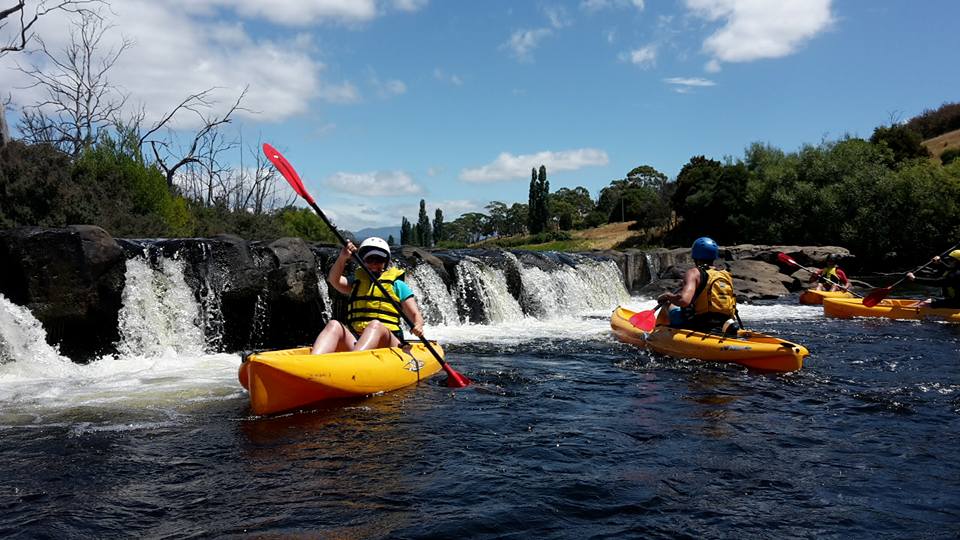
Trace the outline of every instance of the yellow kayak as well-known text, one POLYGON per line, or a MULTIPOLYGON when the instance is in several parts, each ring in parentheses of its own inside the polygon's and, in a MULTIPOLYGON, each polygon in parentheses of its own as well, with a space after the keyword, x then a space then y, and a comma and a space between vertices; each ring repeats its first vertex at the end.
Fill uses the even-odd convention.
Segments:
MULTIPOLYGON (((312 355, 309 348, 302 348, 263 352, 250 355, 239 368, 240 384, 249 391, 251 411, 257 415, 264 415, 293 409, 328 399, 358 397, 394 390, 416 383, 431 376, 442 368, 423 343, 411 342, 407 348, 391 348, 312 355)), ((443 357, 444 353, 438 344, 431 342, 434 349, 443 357)))
POLYGON ((707 361, 730 362, 759 370, 782 372, 796 371, 802 368, 803 360, 809 353, 806 347, 757 332, 739 330, 737 337, 719 335, 669 327, 659 324, 649 334, 630 324, 630 318, 636 313, 620 306, 611 315, 611 327, 615 336, 621 341, 648 348, 660 354, 677 358, 693 358, 707 361))
POLYGON ((922 300, 916 299, 885 299, 873 307, 864 306, 861 299, 856 298, 852 299, 824 299, 824 315, 838 318, 867 317, 912 320, 942 320, 952 322, 960 322, 960 308, 940 308, 918 307, 914 305, 922 300))
POLYGON ((836 291, 831 291, 808 289, 801 294, 799 298, 799 303, 806 305, 822 305, 825 298, 854 298, 853 294, 849 292, 840 290, 836 291))

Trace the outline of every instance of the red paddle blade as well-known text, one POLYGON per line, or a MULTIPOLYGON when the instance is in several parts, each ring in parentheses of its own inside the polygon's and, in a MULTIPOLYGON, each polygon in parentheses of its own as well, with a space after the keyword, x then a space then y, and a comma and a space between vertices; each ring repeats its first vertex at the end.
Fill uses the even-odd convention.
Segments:
POLYGON ((314 200, 306 190, 301 179, 292 166, 283 155, 268 143, 264 143, 262 148, 264 153, 268 159, 277 169, 293 188, 297 194, 304 198, 309 203, 314 204, 314 200))
POLYGON ((448 365, 444 365, 444 368, 448 375, 446 382, 446 386, 452 388, 462 388, 468 386, 471 382, 468 378, 460 374, 448 365))
POLYGON ((778 260, 785 264, 800 266, 797 262, 786 254, 780 251, 777 256, 778 260))
POLYGON ((873 307, 880 303, 890 292, 891 288, 889 287, 885 287, 876 289, 862 299, 862 304, 868 307, 873 307))
POLYGON ((650 332, 655 328, 656 322, 655 309, 635 313, 634 315, 630 317, 629 322, 635 327, 645 332, 650 332))

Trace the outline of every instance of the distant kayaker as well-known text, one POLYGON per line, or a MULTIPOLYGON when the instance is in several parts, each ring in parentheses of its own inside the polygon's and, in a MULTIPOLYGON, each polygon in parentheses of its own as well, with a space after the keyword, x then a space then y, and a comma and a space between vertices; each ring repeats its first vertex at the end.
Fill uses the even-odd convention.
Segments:
POLYGON ((404 271, 398 268, 389 266, 391 255, 389 245, 381 238, 371 237, 362 242, 358 250, 349 240, 343 248, 328 274, 328 281, 337 291, 349 296, 346 325, 336 320, 329 321, 312 346, 312 354, 394 347, 400 346, 403 336, 400 314, 394 304, 400 305, 407 316, 414 324, 411 333, 422 337, 424 322, 411 288, 403 281, 404 271), (358 268, 351 283, 343 274, 346 264, 353 252, 357 253, 390 296, 392 303, 369 278, 362 268, 358 268))
POLYGON ((823 269, 813 273, 810 278, 809 282, 818 282, 814 290, 820 290, 833 291, 842 290, 849 286, 849 280, 843 270, 837 266, 839 259, 839 255, 831 253, 826 256, 826 265, 823 269))
POLYGON ((719 248, 716 242, 708 237, 701 237, 694 242, 691 251, 695 266, 687 271, 684 275, 681 288, 678 293, 664 293, 658 297, 658 302, 671 304, 667 306, 670 326, 710 332, 720 330, 724 332, 735 332, 739 326, 736 321, 736 302, 731 275, 728 271, 715 268, 714 263, 719 254, 719 248))
POLYGON ((946 308, 960 308, 960 249, 950 252, 945 260, 937 256, 932 259, 932 263, 939 263, 946 268, 939 277, 917 277, 912 272, 905 275, 909 280, 933 286, 941 286, 943 298, 935 299, 927 299, 917 304, 918 307, 946 308))

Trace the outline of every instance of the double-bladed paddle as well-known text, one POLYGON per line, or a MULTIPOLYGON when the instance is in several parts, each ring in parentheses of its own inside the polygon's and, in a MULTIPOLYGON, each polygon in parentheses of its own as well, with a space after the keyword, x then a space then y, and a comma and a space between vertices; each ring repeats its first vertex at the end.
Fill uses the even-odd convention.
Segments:
MULTIPOLYGON (((262 148, 266 156, 293 188, 295 192, 305 200, 325 223, 337 238, 341 244, 346 245, 347 241, 325 215, 308 192, 299 176, 291 165, 282 154, 269 144, 264 143, 262 148)), ((420 336, 424 345, 435 358, 448 375, 446 386, 453 388, 460 388, 468 386, 471 382, 468 378, 460 374, 447 364, 425 337, 420 336)), ((352 257, 386 298, 392 303, 405 322, 412 327, 414 325, 403 311, 401 306, 390 296, 379 281, 372 273, 356 252, 352 252, 352 257)))
POLYGON ((836 286, 845 291, 859 298, 861 296, 853 292, 847 287, 824 276, 811 269, 801 265, 788 255, 780 251, 777 256, 778 260, 785 264, 794 265, 814 275, 816 275, 819 280, 830 285, 836 286))
POLYGON ((894 288, 907 279, 907 274, 917 273, 933 263, 936 258, 945 256, 960 246, 960 242, 949 248, 938 256, 932 258, 924 264, 906 273, 898 280, 889 286, 875 289, 868 294, 863 300, 862 304, 868 307, 873 307, 882 301, 890 292, 894 288))

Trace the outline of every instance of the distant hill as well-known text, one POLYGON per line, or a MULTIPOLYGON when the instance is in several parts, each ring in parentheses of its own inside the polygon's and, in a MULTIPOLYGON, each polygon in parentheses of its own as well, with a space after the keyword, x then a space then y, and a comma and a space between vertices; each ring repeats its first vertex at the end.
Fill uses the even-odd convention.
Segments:
POLYGON ((387 240, 392 235, 396 243, 399 243, 401 229, 398 225, 394 227, 366 228, 357 231, 353 233, 357 241, 360 242, 367 238, 375 236, 387 240))
POLYGON ((952 148, 960 148, 960 129, 958 129, 924 141, 922 143, 930 152, 937 159, 946 150, 952 148))

